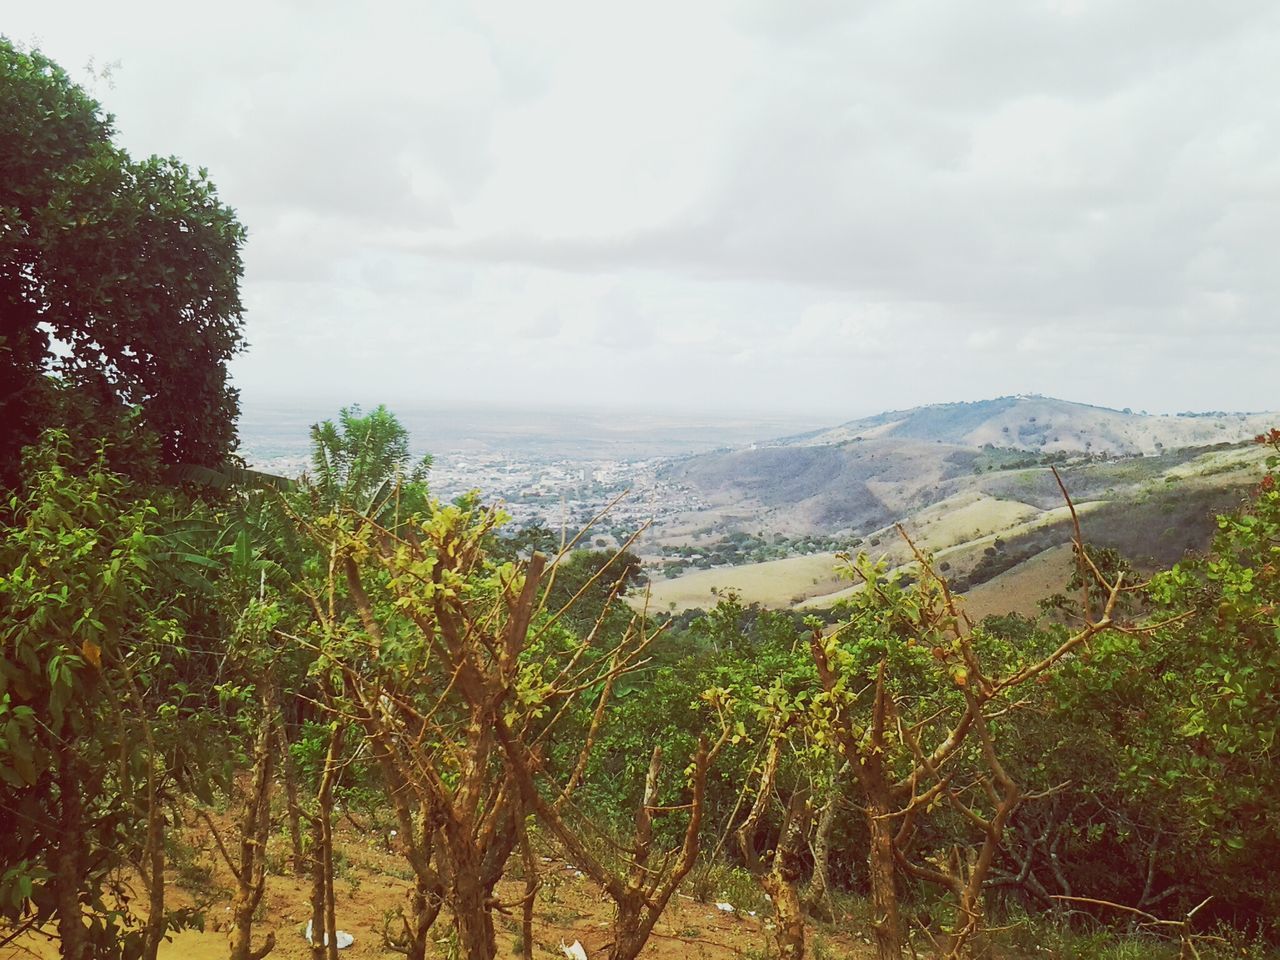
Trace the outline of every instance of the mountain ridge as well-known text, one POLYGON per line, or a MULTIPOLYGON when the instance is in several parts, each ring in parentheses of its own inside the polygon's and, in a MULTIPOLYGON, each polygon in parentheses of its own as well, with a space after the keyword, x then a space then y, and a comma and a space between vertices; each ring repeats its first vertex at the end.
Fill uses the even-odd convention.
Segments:
POLYGON ((972 447, 990 446, 1048 453, 1105 451, 1118 455, 1152 454, 1164 449, 1243 440, 1275 424, 1280 414, 1273 411, 1149 414, 1031 394, 1019 394, 983 400, 940 403, 878 413, 834 426, 778 439, 769 446, 824 446, 892 437, 940 442, 972 447))
POLYGON ((1280 413, 1150 415, 1054 399, 1022 395, 968 403, 938 404, 884 413, 768 443, 689 456, 666 467, 666 478, 694 489, 714 507, 744 515, 748 526, 790 534, 862 532, 888 524, 967 490, 998 500, 1056 501, 1058 492, 1047 467, 1057 465, 1070 477, 1073 493, 1100 495, 1127 484, 1126 476, 1150 476, 1200 452, 1240 444, 1280 422, 1280 413))

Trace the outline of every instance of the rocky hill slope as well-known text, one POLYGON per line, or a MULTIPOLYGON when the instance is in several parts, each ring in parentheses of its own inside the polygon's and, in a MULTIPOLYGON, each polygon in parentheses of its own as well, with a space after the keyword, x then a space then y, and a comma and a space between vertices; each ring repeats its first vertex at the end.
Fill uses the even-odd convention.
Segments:
POLYGON ((1280 421, 1280 413, 1149 416, 1036 397, 1020 397, 966 404, 949 404, 888 413, 763 445, 694 456, 669 465, 666 478, 697 491, 711 507, 686 525, 699 533, 696 554, 673 564, 682 533, 674 530, 652 544, 646 559, 655 577, 652 598, 659 610, 712 606, 717 590, 734 589, 748 601, 773 606, 828 607, 848 590, 835 574, 835 553, 813 553, 736 566, 718 564, 716 544, 747 532, 763 543, 818 534, 844 551, 867 550, 895 564, 910 559, 892 524, 901 523, 919 543, 947 564, 948 575, 962 591, 1006 577, 999 596, 1030 596, 1023 579, 1043 576, 1045 565, 1026 562, 1069 541, 1071 524, 1053 469, 1057 470, 1083 517, 1087 541, 1116 549, 1146 570, 1169 565, 1189 550, 1204 549, 1215 527, 1214 515, 1232 510, 1261 475, 1266 451, 1249 441, 1280 421))
POLYGON ((1075 479, 1074 496, 1091 496, 1136 474, 1153 473, 1208 449, 1242 442, 1280 422, 1280 413, 1226 413, 1156 416, 1039 397, 1009 397, 986 401, 937 405, 887 413, 753 447, 698 455, 670 465, 668 479, 690 486, 715 506, 731 507, 757 528, 788 533, 859 533, 874 529, 965 492, 976 491, 998 499, 1014 499, 1045 508, 1059 496, 1047 468, 1051 463, 1069 468, 1075 479), (1034 479, 1021 473, 1027 470, 1039 471, 1034 479))

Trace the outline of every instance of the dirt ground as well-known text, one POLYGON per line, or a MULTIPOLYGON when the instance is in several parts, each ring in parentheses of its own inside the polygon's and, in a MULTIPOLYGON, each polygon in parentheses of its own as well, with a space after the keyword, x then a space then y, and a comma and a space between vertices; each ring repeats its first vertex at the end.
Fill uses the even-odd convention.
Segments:
MULTIPOLYGON (((354 944, 340 953, 345 957, 403 957, 382 944, 383 919, 401 904, 408 886, 406 866, 378 833, 362 834, 349 824, 338 831, 336 892, 338 928, 354 935, 354 944)), ((748 915, 746 908, 730 913, 678 893, 656 928, 641 956, 647 960, 713 960, 740 956, 763 957, 771 951, 767 917, 748 915)), ((535 957, 566 960, 560 944, 580 941, 591 960, 601 956, 610 939, 611 905, 585 877, 558 857, 543 855, 534 929, 535 957)), ((197 836, 195 848, 177 856, 167 892, 170 907, 204 903, 206 929, 177 932, 159 953, 165 960, 223 960, 229 950, 224 926, 230 916, 230 876, 224 864, 216 863, 207 838, 197 836)), ((255 947, 270 930, 278 942, 269 957, 285 960, 303 960, 311 955, 302 934, 309 915, 309 879, 274 872, 270 876, 254 935, 255 947)), ((823 929, 818 935, 826 956, 863 960, 873 954, 860 931, 823 929)), ((509 914, 496 917, 498 956, 503 960, 520 958, 520 910, 514 905, 509 914)), ((0 951, 0 958, 57 958, 56 944, 45 937, 28 936, 0 951)), ((435 957, 452 958, 449 917, 443 914, 433 929, 435 957)), ((516 904, 523 895, 524 881, 515 876, 500 883, 497 894, 504 902, 516 904)), ((283 861, 284 844, 275 836, 270 849, 283 861)))

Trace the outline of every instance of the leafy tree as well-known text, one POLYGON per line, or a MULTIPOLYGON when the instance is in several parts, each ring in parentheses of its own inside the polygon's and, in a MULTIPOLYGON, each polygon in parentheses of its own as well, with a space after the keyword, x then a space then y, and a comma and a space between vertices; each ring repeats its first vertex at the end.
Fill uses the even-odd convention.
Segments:
POLYGON ((179 783, 195 784, 211 758, 201 755, 204 702, 189 679, 203 670, 190 667, 179 573, 187 558, 173 549, 171 505, 147 497, 105 465, 105 452, 81 467, 65 435, 52 432, 28 454, 25 493, 9 501, 15 520, 0 547, 0 600, 6 613, 0 627, 0 729, 0 827, 7 837, 0 866, 0 910, 10 921, 56 922, 63 956, 76 960, 107 956, 153 958, 166 927, 183 922, 183 915, 165 913, 162 803, 179 783), (113 877, 126 864, 138 870, 148 893, 148 920, 134 918, 113 877))
MULTIPOLYGON (((399 530, 411 518, 430 509, 425 481, 431 458, 410 461, 407 431, 384 405, 365 415, 355 406, 342 409, 337 422, 327 420, 311 427, 313 473, 282 494, 241 497, 231 557, 231 583, 238 585, 237 607, 242 623, 254 627, 255 643, 239 645, 238 665, 246 683, 256 687, 256 697, 241 699, 241 711, 251 725, 255 748, 251 757, 255 790, 245 795, 241 835, 252 840, 269 806, 270 770, 278 758, 285 782, 296 869, 308 865, 312 883, 313 957, 336 956, 336 913, 333 883, 333 815, 340 772, 353 781, 365 771, 344 753, 349 725, 341 719, 345 684, 331 661, 318 659, 336 626, 368 601, 359 570, 357 539, 399 530), (301 820, 309 824, 309 848, 303 856, 301 820), (300 779, 309 780, 310 802, 300 798, 300 779), (331 582, 335 559, 345 590, 331 582), (281 750, 277 759, 265 744, 274 736, 281 750), (334 555, 317 548, 320 542, 334 546, 334 555), (316 762, 295 764, 296 758, 309 756, 316 762)), ((260 857, 253 864, 255 845, 250 843, 233 871, 244 877, 237 898, 233 956, 248 957, 271 949, 270 938, 258 951, 250 948, 249 927, 261 890, 260 857)), ((419 886, 408 911, 406 929, 413 946, 410 955, 420 955, 440 901, 435 886, 419 886)))
POLYGON ((246 232, 218 197, 204 169, 193 172, 176 158, 151 157, 137 162, 112 142, 113 121, 59 66, 37 51, 26 52, 0 37, 0 170, 0 314, 0 416, 7 428, 0 443, 1 482, 13 483, 20 448, 65 415, 50 376, 70 387, 90 414, 137 405, 147 426, 158 436, 164 460, 215 466, 234 448, 238 397, 227 378, 225 363, 241 346, 240 249, 246 232))
POLYGON ((809 702, 813 739, 837 748, 853 770, 870 840, 869 868, 877 957, 896 960, 905 949, 897 873, 937 886, 949 894, 952 922, 944 955, 951 959, 966 955, 982 928, 986 885, 1011 820, 1027 793, 1012 774, 1006 740, 1016 730, 1014 697, 1034 681, 1049 676, 1081 648, 1108 631, 1131 631, 1115 614, 1125 588, 1123 574, 1109 581, 1089 558, 1076 525, 1075 555, 1104 593, 1101 605, 1086 603, 1081 623, 1050 650, 1013 649, 971 624, 932 561, 907 539, 919 567, 918 580, 860 555, 848 569, 864 585, 845 602, 849 620, 827 636, 815 622, 810 646, 821 689, 809 702), (949 864, 940 851, 962 845, 971 848, 970 857, 949 864), (942 837, 930 826, 940 818, 935 809, 956 825, 944 824, 942 837))
MULTIPOLYGON (((1153 576, 1144 594, 1148 616, 1166 625, 1138 638, 1108 631, 1045 686, 1039 712, 1044 724, 1024 727, 1033 761, 1046 784, 1071 778, 1072 790, 1039 810, 1011 869, 1033 894, 1088 894, 1148 910, 1183 911, 1211 894, 1215 898, 1205 913, 1245 925, 1270 922, 1279 915, 1280 801, 1274 788, 1273 760, 1280 738, 1280 489, 1276 481, 1279 450, 1249 503, 1235 514, 1221 516, 1212 549, 1153 576)), ((1258 438, 1269 445, 1280 444, 1280 432, 1258 438)))
POLYGON ((354 509, 375 516, 394 501, 405 517, 425 505, 425 481, 431 465, 430 455, 413 460, 410 454, 408 431, 384 404, 365 415, 358 404, 340 410, 337 422, 326 420, 312 426, 312 472, 306 482, 324 505, 354 509), (413 502, 401 502, 407 493, 413 502))
POLYGON ((615 597, 624 596, 630 587, 646 582, 640 558, 628 550, 618 551, 576 550, 556 564, 551 581, 545 591, 544 606, 551 612, 563 611, 564 623, 581 636, 586 636, 602 616, 611 618, 610 629, 615 633, 624 628, 629 617, 620 606, 613 603, 615 597))
MULTIPOLYGON (((534 552, 541 552, 548 555, 554 555, 560 551, 561 537, 539 521, 512 532, 505 532, 497 537, 492 547, 492 553, 496 558, 514 560, 522 557, 526 558, 534 552)), ((619 543, 626 539, 625 534, 619 543)))

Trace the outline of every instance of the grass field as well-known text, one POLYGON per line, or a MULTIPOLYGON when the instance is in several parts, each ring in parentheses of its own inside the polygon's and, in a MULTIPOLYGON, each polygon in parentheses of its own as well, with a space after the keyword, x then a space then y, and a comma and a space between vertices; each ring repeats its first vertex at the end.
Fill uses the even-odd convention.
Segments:
POLYGON ((655 581, 651 586, 649 604, 651 610, 679 612, 694 608, 708 608, 716 603, 712 590, 719 592, 729 589, 737 591, 745 603, 757 603, 772 607, 790 606, 809 597, 829 594, 844 584, 835 574, 836 556, 830 552, 757 563, 692 572, 672 579, 655 581))
MULTIPOLYGON (((836 575, 837 556, 833 552, 691 572, 671 579, 655 580, 650 587, 650 610, 676 612, 714 606, 717 593, 730 589, 738 592, 744 602, 775 608, 823 609, 850 594, 856 587, 836 575)), ((966 568, 999 537, 1012 541, 1066 520, 1070 514, 1065 506, 1042 512, 1021 503, 981 497, 950 512, 928 510, 904 525, 914 540, 938 558, 966 568)), ((896 567, 910 561, 910 550, 892 527, 875 533, 863 546, 867 553, 896 567)), ((1101 500, 1076 505, 1082 518, 1105 504, 1101 500)))
POLYGON ((1019 526, 1037 518, 1042 512, 1030 505, 1016 500, 1002 500, 974 491, 952 497, 931 506, 911 517, 907 528, 922 548, 937 552, 988 535, 995 535, 1019 526))
POLYGON ((1016 613, 1033 618, 1039 614, 1038 601, 1054 593, 1062 592, 1070 576, 1073 553, 1071 544, 1063 544, 1048 549, 1021 563, 990 580, 974 587, 964 595, 965 608, 975 623, 987 616, 995 614, 1016 613))

